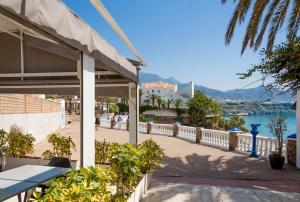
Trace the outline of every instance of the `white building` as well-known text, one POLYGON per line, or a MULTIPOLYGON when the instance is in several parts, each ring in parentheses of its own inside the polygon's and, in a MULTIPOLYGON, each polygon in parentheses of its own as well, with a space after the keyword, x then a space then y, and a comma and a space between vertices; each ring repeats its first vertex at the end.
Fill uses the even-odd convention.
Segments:
POLYGON ((166 102, 169 100, 173 100, 172 105, 171 103, 170 108, 175 108, 175 104, 174 101, 178 99, 182 100, 180 107, 183 108, 187 107, 187 103, 190 98, 194 96, 194 86, 193 82, 191 82, 186 86, 185 86, 179 90, 177 89, 177 85, 163 82, 154 82, 150 83, 146 83, 142 85, 142 90, 141 105, 152 105, 152 100, 151 102, 150 96, 153 94, 157 95, 163 98, 166 102))

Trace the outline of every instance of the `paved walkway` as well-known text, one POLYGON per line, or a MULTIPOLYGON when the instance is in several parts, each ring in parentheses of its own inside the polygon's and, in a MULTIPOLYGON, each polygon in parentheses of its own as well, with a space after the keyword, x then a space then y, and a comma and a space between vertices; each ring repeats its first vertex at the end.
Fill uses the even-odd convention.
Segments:
POLYGON ((280 192, 271 190, 236 188, 225 186, 213 186, 189 184, 173 183, 165 183, 153 181, 150 189, 144 197, 142 201, 145 202, 220 202, 259 202, 289 202, 300 201, 300 193, 292 193, 280 192))
MULTIPOLYGON (((197 192, 206 192, 206 189, 215 190, 222 190, 212 194, 222 195, 230 189, 232 189, 228 195, 230 196, 241 188, 246 189, 241 193, 247 193, 246 197, 252 201, 252 193, 249 194, 250 190, 263 196, 272 193, 272 197, 278 198, 277 202, 284 199, 294 200, 296 195, 300 199, 299 194, 281 192, 296 192, 300 193, 300 170, 287 167, 282 170, 275 170, 271 169, 268 161, 263 159, 257 159, 238 154, 187 142, 176 138, 163 136, 154 135, 140 134, 140 141, 151 138, 162 146, 165 152, 165 156, 161 167, 154 172, 154 181, 151 190, 155 190, 160 187, 163 191, 156 191, 163 195, 161 201, 167 201, 168 195, 174 195, 182 197, 175 193, 185 193, 184 189, 190 189, 194 190, 202 189, 197 192), (172 193, 166 193, 168 189, 172 193)), ((128 142, 128 131, 114 130, 100 128, 96 133, 96 139, 111 142, 115 142, 124 143, 128 142)), ((61 130, 59 132, 67 136, 71 136, 77 146, 79 144, 79 123, 75 122, 61 130)), ((35 146, 35 155, 38 156, 47 148, 49 148, 47 140, 35 146)), ((79 147, 72 157, 74 159, 79 159, 79 147)), ((144 199, 152 201, 153 196, 150 191, 147 199, 144 199)), ((187 194, 194 199, 194 195, 187 194)), ((177 199, 172 201, 186 201, 177 199)))

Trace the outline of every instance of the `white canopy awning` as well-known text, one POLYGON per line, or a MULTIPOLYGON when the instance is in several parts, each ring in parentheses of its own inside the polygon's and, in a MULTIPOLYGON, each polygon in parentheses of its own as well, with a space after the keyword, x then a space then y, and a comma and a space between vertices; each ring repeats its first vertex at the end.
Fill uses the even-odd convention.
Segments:
POLYGON ((66 45, 82 51, 93 56, 96 60, 100 60, 105 65, 110 67, 115 71, 122 74, 131 80, 136 81, 137 68, 131 63, 106 41, 95 31, 75 14, 59 0, 29 0, 25 1, 21 0, 0 0, 0 14, 3 16, 0 19, 0 28, 12 31, 16 31, 21 27, 15 27, 18 25, 22 26, 24 31, 28 31, 33 35, 41 37, 42 36, 51 39, 55 41, 60 40, 66 45), (10 19, 10 22, 3 22, 4 17, 10 19))

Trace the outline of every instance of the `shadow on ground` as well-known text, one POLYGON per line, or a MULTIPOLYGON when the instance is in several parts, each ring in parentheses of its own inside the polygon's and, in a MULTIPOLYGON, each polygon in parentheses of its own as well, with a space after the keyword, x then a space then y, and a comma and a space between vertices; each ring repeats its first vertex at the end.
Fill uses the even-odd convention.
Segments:
POLYGON ((210 202, 221 201, 235 201, 239 202, 244 201, 262 201, 266 202, 277 201, 283 202, 288 201, 299 201, 300 194, 296 193, 286 193, 267 190, 247 189, 224 187, 198 185, 172 184, 156 183, 151 186, 151 189, 143 199, 142 202, 147 202, 180 201, 210 202))
POLYGON ((165 156, 163 160, 163 164, 154 173, 155 176, 180 177, 207 178, 234 179, 264 180, 295 180, 300 181, 300 171, 296 169, 287 167, 282 170, 277 170, 271 169, 268 160, 251 158, 247 156, 239 155, 232 156, 231 158, 224 158, 225 156, 220 156, 212 160, 211 155, 201 155, 194 153, 183 157, 171 157, 165 156))

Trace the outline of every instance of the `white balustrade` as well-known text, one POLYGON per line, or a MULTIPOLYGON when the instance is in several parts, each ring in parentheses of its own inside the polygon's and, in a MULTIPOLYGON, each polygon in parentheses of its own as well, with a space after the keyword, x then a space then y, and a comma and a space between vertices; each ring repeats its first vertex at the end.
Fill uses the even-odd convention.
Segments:
POLYGON ((111 128, 111 122, 112 121, 102 118, 100 120, 100 126, 104 128, 111 128))
POLYGON ((173 134, 173 125, 169 124, 152 124, 151 134, 162 135, 168 136, 172 136, 173 134))
POLYGON ((201 143, 207 145, 219 148, 226 150, 230 149, 229 148, 229 132, 223 131, 213 130, 201 128, 202 136, 201 143))
POLYGON ((139 125, 139 131, 142 133, 147 133, 147 123, 145 122, 140 122, 139 125))
MULTIPOLYGON (((227 150, 229 149, 229 132, 216 130, 207 129, 201 128, 202 135, 201 144, 211 146, 222 149, 227 150)), ((277 140, 275 139, 261 136, 257 136, 256 149, 257 155, 263 157, 267 157, 273 151, 277 151, 277 140)), ((240 153, 250 155, 252 148, 252 136, 249 132, 245 134, 237 134, 237 146, 235 151, 240 153)), ((184 140, 191 142, 196 142, 196 127, 180 126, 177 137, 184 140)), ((168 136, 173 136, 173 132, 174 126, 171 124, 152 124, 151 134, 161 135, 168 136)), ((111 121, 101 117, 100 122, 100 126, 104 128, 111 128, 111 121)), ((127 126, 127 121, 121 121, 116 123, 114 129, 126 130, 127 126)), ((142 133, 147 133, 147 122, 139 122, 139 131, 142 133)), ((286 153, 286 144, 284 141, 283 151, 283 155, 287 154, 286 153)))
POLYGON ((126 130, 127 128, 127 121, 118 121, 120 122, 117 121, 114 127, 114 129, 122 130, 126 130))
POLYGON ((237 144, 236 151, 240 153, 247 154, 250 152, 251 152, 252 146, 252 135, 250 134, 237 134, 237 138, 238 140, 237 144))
POLYGON ((177 137, 184 140, 192 142, 196 142, 196 128, 194 127, 183 126, 179 126, 179 131, 177 137))

